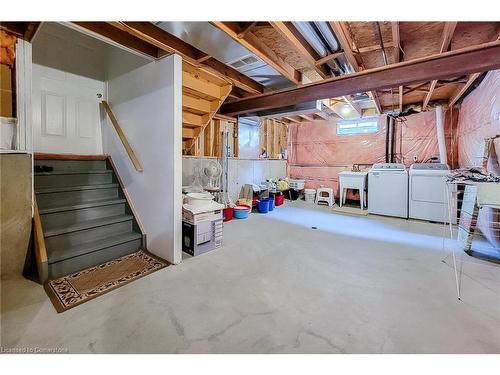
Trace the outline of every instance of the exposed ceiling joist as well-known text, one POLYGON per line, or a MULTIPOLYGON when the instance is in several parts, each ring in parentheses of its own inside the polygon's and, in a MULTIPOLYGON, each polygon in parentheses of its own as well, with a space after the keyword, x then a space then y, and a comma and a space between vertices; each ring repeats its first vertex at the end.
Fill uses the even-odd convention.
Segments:
MULTIPOLYGON (((443 31, 441 45, 440 49, 440 53, 446 52, 449 49, 454 32, 458 22, 446 22, 443 31)), ((423 112, 427 107, 429 102, 436 87, 437 81, 436 79, 431 82, 430 88, 424 100, 422 107, 423 112)))
MULTIPOLYGON (((347 60, 352 67, 355 72, 361 71, 363 68, 359 65, 353 52, 352 47, 353 43, 346 30, 342 22, 336 21, 331 21, 330 25, 342 48, 345 56, 347 60)), ((378 113, 382 113, 382 109, 376 92, 371 92, 370 96, 373 100, 378 113)))
MULTIPOLYGON (((395 63, 396 63, 400 62, 400 58, 402 50, 401 42, 400 37, 399 22, 391 22, 392 39, 395 46, 394 53, 394 59, 395 63)), ((399 86, 398 90, 399 94, 398 96, 399 100, 399 112, 400 114, 403 110, 403 97, 404 95, 403 90, 403 86, 399 86)))
POLYGON ((413 84, 428 81, 453 77, 468 74, 493 70, 500 68, 500 43, 493 42, 476 46, 385 66, 312 83, 300 87, 252 97, 225 104, 221 108, 221 113, 235 115, 255 111, 277 108, 301 103, 309 101, 352 94, 362 91, 369 91, 413 84))
POLYGON ((466 84, 461 88, 450 98, 449 103, 449 107, 452 107, 464 94, 474 82, 478 79, 481 74, 482 73, 475 73, 471 75, 470 75, 468 80, 466 84))
POLYGON ((326 63, 343 55, 344 54, 343 50, 342 52, 336 52, 328 55, 315 61, 314 65, 318 66, 322 65, 326 63))
POLYGON ((329 75, 327 69, 322 65, 317 65, 316 63, 319 58, 318 54, 316 52, 298 31, 291 22, 287 22, 271 21, 270 24, 282 37, 288 41, 291 46, 309 63, 322 78, 327 78, 329 75))
POLYGON ((258 57, 296 85, 301 84, 301 73, 283 60, 270 48, 266 45, 256 36, 250 31, 246 32, 243 37, 237 37, 242 30, 238 22, 229 22, 211 21, 211 24, 215 26, 224 32, 229 36, 258 57))
POLYGON ((213 71, 223 75, 229 79, 234 85, 248 92, 256 94, 264 92, 264 88, 261 84, 210 56, 179 38, 171 34, 149 22, 112 22, 111 24, 120 29, 157 47, 167 53, 175 53, 181 55, 184 59, 193 64, 202 68, 206 66, 213 71))
POLYGON ((71 23, 84 29, 135 51, 153 58, 158 58, 160 55, 160 49, 156 46, 149 43, 135 36, 125 32, 108 23, 102 22, 74 22, 71 23))
POLYGON ((354 102, 350 97, 349 95, 347 95, 342 96, 342 97, 347 104, 359 115, 357 116, 362 116, 362 110, 359 105, 354 102))

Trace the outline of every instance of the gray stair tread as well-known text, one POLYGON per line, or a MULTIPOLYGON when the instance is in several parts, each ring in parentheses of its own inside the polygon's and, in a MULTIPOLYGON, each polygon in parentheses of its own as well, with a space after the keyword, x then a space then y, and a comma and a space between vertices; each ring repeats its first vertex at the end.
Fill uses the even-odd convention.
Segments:
POLYGON ((62 175, 83 174, 108 174, 113 173, 113 171, 109 169, 103 169, 101 170, 97 169, 91 170, 81 169, 79 170, 68 170, 64 171, 62 170, 58 171, 46 172, 37 172, 33 174, 36 176, 43 176, 58 175, 62 175))
POLYGON ((107 198, 109 199, 105 199, 90 201, 83 203, 71 205, 48 207, 39 210, 41 215, 45 214, 58 212, 75 210, 102 206, 118 204, 126 202, 126 199, 111 199, 107 198))
POLYGON ((111 184, 102 184, 88 185, 72 186, 52 187, 48 187, 35 189, 35 194, 53 193, 62 192, 75 191, 88 190, 101 189, 116 188, 120 185, 112 182, 111 184))
POLYGON ((142 234, 136 232, 130 232, 105 238, 64 249, 60 249, 48 252, 49 264, 54 263, 101 250, 124 243, 142 238, 142 234))
POLYGON ((111 224, 132 220, 133 215, 123 215, 111 216, 102 218, 83 221, 61 227, 52 228, 52 229, 44 231, 44 237, 49 237, 64 234, 87 229, 94 228, 111 224))

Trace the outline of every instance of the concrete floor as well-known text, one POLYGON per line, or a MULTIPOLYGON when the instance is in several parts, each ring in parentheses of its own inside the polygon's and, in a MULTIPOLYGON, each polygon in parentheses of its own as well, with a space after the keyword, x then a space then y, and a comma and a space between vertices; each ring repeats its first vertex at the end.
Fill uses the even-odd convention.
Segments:
POLYGON ((357 217, 333 214, 329 208, 309 205, 303 202, 288 203, 267 215, 252 214, 249 219, 229 222, 224 227, 224 248, 198 257, 185 259, 181 265, 169 267, 61 314, 57 314, 40 286, 20 278, 4 280, 2 287, 1 344, 4 348, 19 347, 65 348, 74 353, 426 353, 500 353, 500 266, 482 265, 468 262, 464 264, 462 281, 463 301, 457 301, 451 257, 442 262, 447 253, 442 250, 443 225, 378 217, 357 217))

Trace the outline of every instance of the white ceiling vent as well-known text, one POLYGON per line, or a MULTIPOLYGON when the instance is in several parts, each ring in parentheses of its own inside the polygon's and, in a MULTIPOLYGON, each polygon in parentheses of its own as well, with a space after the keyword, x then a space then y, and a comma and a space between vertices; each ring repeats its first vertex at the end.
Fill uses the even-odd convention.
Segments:
POLYGON ((228 63, 228 65, 229 65, 238 70, 242 70, 243 69, 248 70, 246 69, 252 67, 257 63, 258 65, 262 65, 262 63, 259 59, 252 55, 248 55, 228 63))

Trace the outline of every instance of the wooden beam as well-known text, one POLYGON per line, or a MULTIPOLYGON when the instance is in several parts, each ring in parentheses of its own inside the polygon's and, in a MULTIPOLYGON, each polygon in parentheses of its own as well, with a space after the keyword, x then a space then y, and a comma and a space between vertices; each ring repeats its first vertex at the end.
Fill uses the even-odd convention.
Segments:
POLYGON ((347 34, 345 30, 342 22, 336 21, 331 21, 329 23, 343 50, 346 58, 349 63, 352 67, 354 71, 358 71, 362 69, 361 68, 358 63, 353 53, 352 48, 352 42, 347 34))
POLYGON ((196 98, 185 94, 183 94, 182 100, 182 104, 183 108, 185 108, 197 111, 209 113, 215 110, 218 105, 217 101, 211 101, 204 99, 200 98, 196 98))
POLYGON ((291 122, 295 123, 299 123, 299 124, 303 121, 299 120, 298 120, 294 117, 283 117, 286 119, 291 122))
MULTIPOLYGON (((380 44, 376 44, 378 45, 375 45, 363 47, 358 48, 356 52, 359 53, 364 53, 382 50, 383 49, 381 45, 380 44)), ((396 44, 393 42, 386 42, 388 43, 384 43, 384 48, 387 48, 396 47, 396 44)))
POLYGON ((301 73, 283 60, 270 48, 251 32, 247 32, 241 39, 237 36, 242 30, 237 22, 227 22, 211 21, 210 23, 224 32, 234 40, 239 43, 276 70, 281 74, 292 82, 297 85, 301 83, 301 73))
POLYGON ((182 127, 182 136, 184 140, 184 138, 191 139, 195 137, 195 129, 191 128, 182 127))
POLYGON ((440 53, 442 53, 448 51, 458 22, 446 22, 444 28, 443 32, 441 45, 440 49, 440 53))
POLYGON ((318 58, 321 57, 317 53, 305 39, 296 29, 291 22, 270 21, 270 23, 273 28, 312 66, 315 70, 322 78, 326 78, 329 76, 328 71, 323 65, 317 63, 318 58))
POLYGON ((238 39, 239 37, 240 39, 245 37, 245 35, 253 29, 257 23, 258 22, 249 22, 246 26, 242 28, 242 29, 237 35, 238 39))
POLYGON ((140 172, 144 171, 135 153, 130 145, 115 116, 107 101, 102 101, 102 105, 109 117, 111 122, 117 133, 128 155, 136 170, 136 171, 140 172))
POLYGON ((214 83, 202 80, 195 77, 191 74, 189 72, 183 71, 182 82, 183 87, 193 90, 197 92, 218 100, 221 96, 221 87, 214 83))
MULTIPOLYGON (((352 41, 349 36, 342 22, 336 21, 331 21, 330 24, 331 27, 344 52, 346 58, 349 63, 352 67, 355 72, 357 72, 363 69, 358 63, 353 53, 352 46, 352 41)), ((370 96, 373 100, 378 113, 382 113, 382 109, 376 92, 371 92, 370 96)))
POLYGON ((351 99, 349 95, 344 95, 346 96, 342 96, 342 97, 347 104, 352 107, 355 112, 357 112, 358 116, 362 116, 362 111, 359 105, 358 105, 351 99))
POLYGON ((336 52, 319 59, 314 62, 315 65, 318 66, 322 65, 326 63, 343 55, 344 54, 343 50, 342 52, 336 52))
POLYGON ((430 87, 424 99, 424 101, 422 107, 422 111, 424 111, 426 109, 429 102, 431 98, 437 83, 437 80, 433 80, 431 83, 430 87))
MULTIPOLYGON (((442 36, 442 40, 440 49, 440 53, 448 51, 455 29, 457 25, 457 22, 446 22, 444 28, 442 36)), ((433 80, 431 83, 430 88, 424 100, 422 107, 422 111, 426 110, 428 103, 429 103, 437 83, 437 80, 433 80)))
POLYGON ((264 92, 264 86, 233 68, 217 60, 216 59, 157 26, 149 22, 111 22, 112 25, 134 36, 154 45, 167 53, 175 53, 181 55, 183 58, 196 66, 208 69, 224 76, 230 80, 234 85, 250 93, 256 94, 264 92))
MULTIPOLYGON (((400 38, 399 22, 391 22, 392 37, 394 45, 395 45, 394 55, 394 59, 395 63, 397 63, 401 61, 402 48, 400 38)), ((402 112, 403 104, 403 86, 399 86, 398 90, 399 92, 399 110, 400 114, 402 112)))
POLYGON ((466 84, 461 88, 450 98, 449 103, 449 107, 452 107, 464 94, 474 82, 478 79, 481 74, 482 73, 475 73, 471 75, 470 76, 466 84))
POLYGON ((363 92, 414 84, 435 79, 443 79, 468 74, 493 70, 500 68, 500 42, 493 42, 435 55, 376 68, 312 83, 295 88, 238 100, 230 103, 224 104, 221 108, 221 113, 233 115, 242 114, 259 110, 272 109, 302 103, 308 101, 336 97, 363 92))
POLYGON ((393 43, 395 47, 394 55, 394 59, 396 63, 400 61, 401 49, 400 35, 399 28, 399 22, 391 22, 391 27, 393 43))
POLYGON ((199 115, 188 112, 183 111, 182 114, 182 122, 183 124, 187 124, 198 127, 202 127, 205 126, 210 119, 210 115, 199 115))
POLYGON ((158 58, 159 56, 159 49, 155 46, 135 36, 125 32, 105 22, 78 22, 72 21, 73 24, 87 30, 128 48, 151 57, 158 58))

